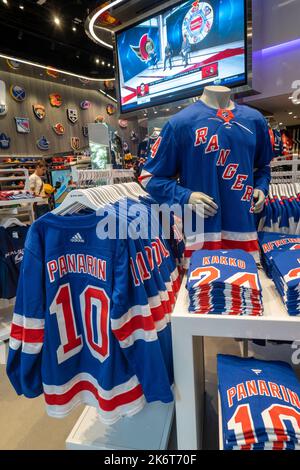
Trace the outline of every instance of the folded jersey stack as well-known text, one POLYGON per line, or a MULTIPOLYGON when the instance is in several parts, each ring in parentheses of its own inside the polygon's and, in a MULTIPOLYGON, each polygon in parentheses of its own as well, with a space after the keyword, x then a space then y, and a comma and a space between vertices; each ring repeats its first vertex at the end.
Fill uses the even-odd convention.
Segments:
POLYGON ((300 450, 300 444, 300 384, 293 370, 289 364, 282 362, 257 360, 253 358, 242 358, 225 355, 218 355, 218 373, 219 393, 222 415, 223 446, 225 450, 300 450))
POLYGON ((300 252, 297 250, 292 250, 288 251, 281 251, 274 254, 272 262, 272 277, 276 287, 287 309, 289 315, 295 316, 300 314, 300 252))
POLYGON ((295 234, 296 235, 283 235, 275 233, 260 232, 258 235, 261 252, 261 262, 264 269, 268 277, 272 278, 272 269, 273 255, 281 251, 296 250, 300 249, 300 236, 295 234))
POLYGON ((189 309, 191 313, 202 314, 247 315, 256 316, 263 314, 261 286, 258 275, 257 267, 254 258, 249 254, 241 250, 230 250, 226 251, 218 250, 200 250, 193 253, 188 273, 187 290, 188 288, 190 302, 189 309))

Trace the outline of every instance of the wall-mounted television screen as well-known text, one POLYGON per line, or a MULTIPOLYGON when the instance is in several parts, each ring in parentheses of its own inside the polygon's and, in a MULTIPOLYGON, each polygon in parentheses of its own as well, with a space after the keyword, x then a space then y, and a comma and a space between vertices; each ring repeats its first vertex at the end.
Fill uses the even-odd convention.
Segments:
POLYGON ((117 32, 116 39, 120 108, 121 113, 125 113, 198 95, 202 88, 209 84, 236 87, 247 83, 247 51, 246 0, 219 0, 197 1, 190 0, 174 4, 168 9, 117 32))

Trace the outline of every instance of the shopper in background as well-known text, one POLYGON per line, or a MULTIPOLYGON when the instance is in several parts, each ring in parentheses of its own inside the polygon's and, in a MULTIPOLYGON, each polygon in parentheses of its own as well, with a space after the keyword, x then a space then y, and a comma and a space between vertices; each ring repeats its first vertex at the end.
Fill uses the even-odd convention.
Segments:
POLYGON ((45 198, 45 202, 37 203, 35 206, 35 216, 37 219, 49 211, 48 199, 44 191, 44 184, 42 179, 45 175, 47 170, 45 162, 41 160, 36 163, 35 171, 29 178, 30 189, 37 197, 41 197, 45 198))

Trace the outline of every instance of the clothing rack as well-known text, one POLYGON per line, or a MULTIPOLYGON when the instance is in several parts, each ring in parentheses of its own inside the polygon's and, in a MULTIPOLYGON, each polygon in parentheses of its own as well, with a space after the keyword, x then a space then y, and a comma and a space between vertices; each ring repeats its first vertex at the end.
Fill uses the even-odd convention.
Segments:
POLYGON ((290 160, 284 160, 278 159, 271 161, 271 174, 272 180, 270 181, 274 184, 286 182, 300 182, 300 159, 296 157, 290 160))
POLYGON ((83 188, 92 186, 109 185, 122 182, 129 182, 135 180, 134 172, 132 169, 128 170, 118 170, 109 169, 105 170, 75 170, 75 175, 74 179, 76 182, 78 188, 83 188))

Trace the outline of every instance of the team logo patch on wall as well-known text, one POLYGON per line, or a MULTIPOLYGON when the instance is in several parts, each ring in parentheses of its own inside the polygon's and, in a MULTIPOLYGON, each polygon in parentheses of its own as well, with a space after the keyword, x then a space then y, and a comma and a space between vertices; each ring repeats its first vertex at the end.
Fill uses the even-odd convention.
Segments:
POLYGON ((129 121, 125 120, 120 119, 118 122, 120 127, 123 128, 127 128, 128 126, 128 122, 129 121))
POLYGON ((8 109, 6 95, 6 85, 4 81, 2 80, 0 80, 0 116, 3 116, 7 114, 8 109))
POLYGON ((17 61, 8 59, 6 61, 9 67, 14 70, 18 70, 21 66, 21 63, 17 61))
POLYGON ((46 70, 47 75, 53 78, 57 79, 59 75, 59 73, 57 71, 50 67, 49 66, 46 70))
POLYGON ((51 106, 59 108, 62 104, 62 98, 60 94, 56 93, 53 93, 49 95, 49 98, 51 106))
POLYGON ((65 129, 63 125, 64 124, 58 123, 53 126, 53 128, 54 132, 58 135, 60 136, 65 134, 65 129))
POLYGON ((26 97, 26 93, 24 89, 21 87, 17 85, 13 86, 13 84, 10 88, 10 93, 12 97, 15 101, 20 102, 24 101, 26 97))
POLYGON ((1 133, 0 136, 0 148, 3 149, 8 149, 10 146, 11 139, 5 133, 1 133))
POLYGON ((23 133, 27 134, 30 133, 30 122, 28 118, 25 118, 15 117, 16 127, 17 132, 19 133, 23 133))
POLYGON ((40 104, 35 104, 37 105, 33 105, 33 111, 35 115, 39 120, 43 120, 44 119, 46 115, 46 111, 45 106, 44 106, 40 104))
POLYGON ((96 115, 95 122, 96 123, 102 123, 104 121, 104 117, 102 115, 98 115, 97 117, 96 115))
POLYGON ((90 101, 86 100, 82 101, 80 104, 80 108, 83 110, 87 110, 91 108, 92 103, 90 101))
POLYGON ((88 137, 89 133, 88 132, 88 126, 82 126, 82 132, 84 137, 88 137))
POLYGON ((80 146, 80 138, 78 137, 71 137, 71 148, 74 150, 79 150, 80 146))
POLYGON ((38 148, 41 150, 49 150, 50 144, 50 143, 45 136, 42 136, 36 143, 38 148))
POLYGON ((116 109, 117 110, 115 106, 111 104, 108 104, 106 107, 106 111, 108 115, 112 115, 116 113, 116 109))
POLYGON ((78 121, 79 117, 78 114, 78 110, 75 108, 68 108, 67 111, 67 116, 71 123, 72 122, 74 124, 78 121))

